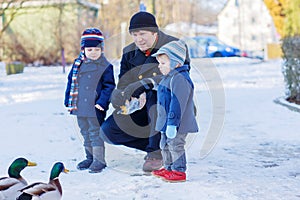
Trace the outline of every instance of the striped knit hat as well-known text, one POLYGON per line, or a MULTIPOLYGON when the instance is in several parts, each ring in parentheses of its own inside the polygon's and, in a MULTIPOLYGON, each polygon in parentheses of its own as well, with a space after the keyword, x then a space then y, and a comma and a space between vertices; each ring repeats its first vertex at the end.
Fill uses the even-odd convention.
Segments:
POLYGON ((81 39, 81 49, 84 49, 86 47, 99 47, 103 48, 104 46, 104 37, 102 33, 99 29, 95 28, 88 28, 87 30, 86 28, 82 34, 81 39))
POLYGON ((186 48, 185 43, 181 40, 177 40, 179 41, 172 41, 162 46, 156 53, 151 56, 156 57, 162 54, 166 54, 169 57, 170 61, 170 65, 171 69, 174 69, 177 64, 179 63, 181 67, 183 65, 186 58, 186 48))

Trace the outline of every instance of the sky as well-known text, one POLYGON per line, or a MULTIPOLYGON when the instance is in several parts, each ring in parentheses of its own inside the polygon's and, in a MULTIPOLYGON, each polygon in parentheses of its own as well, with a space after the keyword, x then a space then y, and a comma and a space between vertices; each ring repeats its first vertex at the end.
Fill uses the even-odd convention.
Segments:
MULTIPOLYGON (((284 102, 285 90, 283 76, 281 72, 282 60, 274 60, 262 62, 258 60, 243 58, 218 58, 214 59, 193 59, 191 75, 195 85, 195 100, 198 111, 197 120, 201 130, 197 133, 189 135, 186 146, 187 160, 187 181, 183 183, 167 183, 158 178, 143 174, 142 169, 144 152, 121 146, 106 145, 106 159, 108 166, 102 173, 91 174, 86 171, 80 171, 76 170, 76 164, 84 158, 82 139, 74 116, 69 115, 63 104, 64 93, 68 74, 62 74, 62 67, 26 67, 23 74, 6 75, 4 66, 0 64, 0 121, 1 125, 0 168, 0 177, 7 176, 7 168, 16 157, 24 157, 37 163, 36 167, 27 168, 22 171, 22 175, 30 184, 39 181, 48 182, 51 167, 55 162, 60 161, 71 171, 67 174, 61 174, 59 178, 63 189, 63 200, 134 199, 172 199, 176 200, 191 199, 220 200, 261 199, 265 200, 284 199, 295 200, 300 199, 300 147, 299 128, 300 114, 274 102, 277 98, 284 102)), ((118 71, 118 64, 114 63, 116 75, 118 71)), ((71 70, 69 65, 67 71, 71 70)))

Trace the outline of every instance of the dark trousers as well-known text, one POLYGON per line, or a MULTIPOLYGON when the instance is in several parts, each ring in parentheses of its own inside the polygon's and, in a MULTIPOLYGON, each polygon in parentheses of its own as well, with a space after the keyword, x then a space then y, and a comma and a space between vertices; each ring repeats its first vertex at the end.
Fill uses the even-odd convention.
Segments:
POLYGON ((161 136, 160 132, 155 131, 155 126, 157 113, 156 104, 156 92, 148 92, 147 95, 147 102, 143 109, 135 112, 130 115, 126 115, 118 114, 115 112, 104 121, 101 126, 100 131, 100 135, 103 139, 105 141, 111 144, 124 145, 128 147, 137 149, 148 152, 152 152, 156 151, 160 149, 159 145, 161 136))
POLYGON ((100 136, 99 138, 99 130, 100 126, 96 118, 97 117, 78 117, 77 115, 77 120, 79 128, 84 140, 84 146, 87 147, 104 146, 104 142, 100 136))
POLYGON ((106 111, 100 111, 99 109, 95 108, 96 114, 97 119, 100 125, 103 123, 106 116, 106 111))

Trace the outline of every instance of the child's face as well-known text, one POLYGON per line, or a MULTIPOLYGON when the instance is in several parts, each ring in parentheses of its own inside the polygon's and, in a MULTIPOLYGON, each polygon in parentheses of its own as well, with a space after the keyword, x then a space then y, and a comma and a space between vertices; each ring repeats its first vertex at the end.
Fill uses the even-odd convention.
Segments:
POLYGON ((170 65, 170 61, 169 57, 165 54, 160 54, 162 55, 158 55, 156 58, 159 63, 158 67, 160 71, 163 75, 167 75, 171 70, 170 65))
POLYGON ((89 59, 94 60, 98 60, 96 59, 100 58, 102 51, 103 50, 99 47, 85 47, 84 49, 86 57, 89 59))

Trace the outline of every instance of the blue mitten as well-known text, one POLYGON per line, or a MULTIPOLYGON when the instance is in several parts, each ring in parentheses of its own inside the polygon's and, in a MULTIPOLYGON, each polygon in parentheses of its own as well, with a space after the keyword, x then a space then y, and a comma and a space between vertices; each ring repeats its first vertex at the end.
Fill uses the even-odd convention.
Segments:
POLYGON ((175 138, 177 133, 177 128, 176 130, 177 127, 173 125, 168 125, 166 129, 166 136, 171 139, 175 138))

